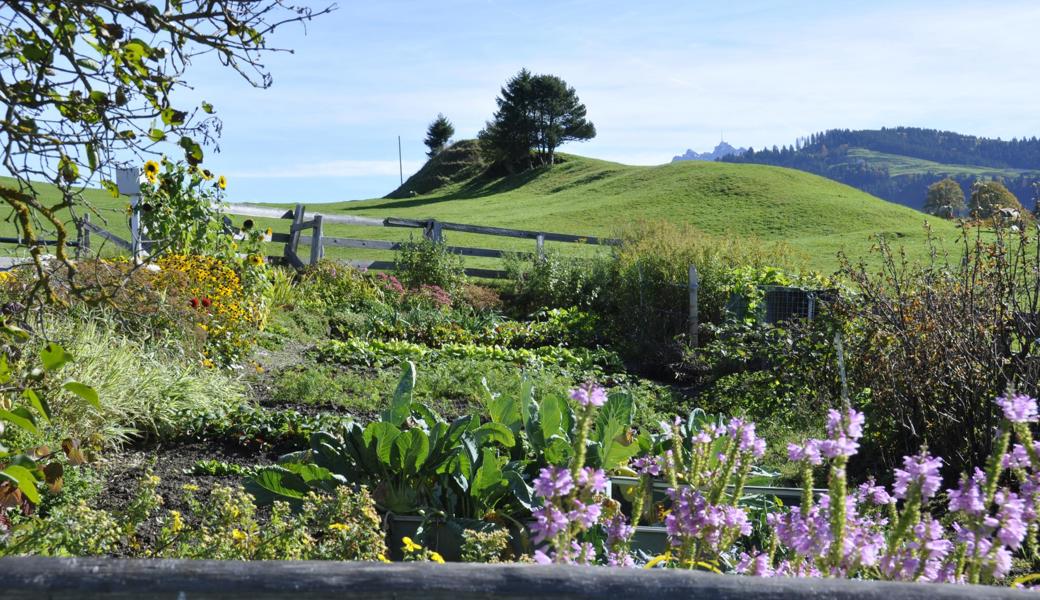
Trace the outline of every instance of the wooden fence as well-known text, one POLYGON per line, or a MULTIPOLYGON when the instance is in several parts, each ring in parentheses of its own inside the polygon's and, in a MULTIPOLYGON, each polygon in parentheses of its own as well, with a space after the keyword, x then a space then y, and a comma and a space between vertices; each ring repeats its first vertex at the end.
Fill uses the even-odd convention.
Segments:
POLYGON ((762 578, 668 569, 638 569, 510 564, 498 565, 414 562, 388 564, 328 561, 287 561, 131 560, 127 559, 12 557, 0 559, 3 587, 0 596, 16 600, 175 599, 198 600, 241 598, 252 600, 334 600, 374 599, 471 600, 510 599, 564 600, 626 598, 662 600, 686 600, 704 598, 733 600, 824 599, 912 600, 939 599, 991 600, 1035 597, 1035 592, 990 586, 881 582, 816 578, 762 578))
MULTIPOLYGON (((514 229, 439 221, 435 219, 412 219, 389 217, 381 219, 355 216, 314 214, 310 220, 304 222, 305 212, 304 206, 299 204, 291 211, 245 205, 229 205, 225 212, 238 216, 288 219, 293 221, 288 233, 274 232, 271 242, 285 244, 284 259, 298 268, 304 264, 299 258, 299 244, 311 245, 311 263, 323 256, 326 246, 373 250, 400 250, 402 242, 367 239, 331 237, 323 235, 322 225, 331 223, 377 227, 411 228, 421 230, 425 239, 442 242, 444 230, 499 237, 529 239, 535 242, 534 252, 528 254, 544 257, 546 241, 578 244, 599 245, 617 245, 619 240, 601 237, 514 229), (313 232, 306 238, 300 235, 300 230, 310 228, 313 232)), ((492 258, 502 258, 512 253, 503 250, 477 247, 447 246, 448 251, 462 256, 492 258)), ((354 266, 382 270, 394 268, 394 263, 388 261, 366 260, 347 260, 354 266)), ((488 278, 505 278, 507 273, 501 270, 466 268, 467 275, 488 278)))

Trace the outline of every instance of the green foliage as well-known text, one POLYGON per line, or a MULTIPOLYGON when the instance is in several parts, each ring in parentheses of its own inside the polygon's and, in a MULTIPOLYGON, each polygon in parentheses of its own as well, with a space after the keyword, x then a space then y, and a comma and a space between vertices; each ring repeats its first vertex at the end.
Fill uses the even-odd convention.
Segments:
POLYGON ((141 186, 140 218, 146 240, 150 242, 153 254, 164 252, 183 254, 213 254, 231 257, 234 253, 231 237, 223 234, 222 211, 223 191, 213 179, 209 171, 179 163, 175 163, 163 158, 161 167, 153 161, 146 163, 145 171, 148 181, 141 186))
MULTIPOLYGON (((29 332, 0 320, 0 519, 5 519, 8 508, 28 502, 27 508, 41 503, 40 487, 46 484, 54 492, 61 490, 63 466, 57 454, 45 447, 33 448, 22 452, 10 449, 5 445, 15 441, 31 440, 34 445, 47 438, 59 420, 68 418, 68 409, 56 400, 63 394, 76 399, 68 404, 77 408, 86 405, 88 411, 100 410, 98 394, 93 388, 73 379, 65 379, 69 374, 65 367, 74 359, 59 343, 47 342, 35 347, 29 343, 29 332), (21 436, 5 434, 6 426, 14 428, 21 436), (58 376, 65 380, 59 384, 58 376)), ((79 441, 67 438, 60 444, 66 456, 75 465, 85 460, 78 449, 79 441)))
POLYGON ((431 159, 441 152, 454 134, 455 130, 452 124, 444 115, 439 113, 437 117, 428 127, 426 137, 424 143, 429 149, 427 156, 431 159))
POLYGON ((426 239, 418 241, 410 241, 402 244, 396 256, 395 272, 406 289, 418 290, 423 286, 437 286, 443 289, 449 296, 453 297, 460 292, 465 279, 464 268, 462 257, 449 251, 445 242, 439 242, 426 239))
POLYGON ((279 402, 305 404, 321 404, 336 400, 342 396, 343 392, 335 378, 330 376, 324 369, 309 367, 302 367, 297 369, 290 369, 281 371, 273 386, 272 399, 279 402))
POLYGON ((527 69, 523 69, 507 82, 497 100, 498 110, 479 135, 483 151, 490 162, 501 162, 511 168, 525 169, 534 164, 550 165, 554 164, 556 147, 569 141, 581 141, 592 139, 597 134, 594 125, 586 119, 587 109, 579 100, 575 90, 555 75, 532 75, 527 69))
POLYGON ((324 431, 312 434, 310 450, 285 456, 277 467, 262 469, 249 483, 249 489, 262 501, 277 499, 300 501, 309 490, 326 489, 341 480, 369 482, 373 486, 376 502, 385 510, 399 514, 414 513, 424 506, 448 511, 457 516, 480 519, 493 511, 512 512, 529 509, 530 490, 515 469, 499 456, 498 449, 512 447, 517 441, 509 431, 493 423, 483 425, 470 415, 449 423, 433 410, 412 400, 416 374, 414 365, 407 364, 391 403, 380 420, 364 426, 350 421, 337 430, 324 431))
POLYGON ((990 456, 994 429, 1002 416, 993 399, 1010 390, 1037 397, 1040 374, 1035 309, 1040 301, 1040 258, 1036 231, 1011 231, 998 223, 984 238, 982 227, 966 228, 958 252, 949 257, 936 248, 930 264, 912 264, 882 241, 879 245, 884 267, 878 274, 849 264, 843 273, 851 282, 852 293, 839 306, 849 327, 845 341, 849 387, 863 394, 863 410, 874 427, 862 443, 871 456, 889 466, 897 466, 902 456, 914 453, 925 442, 933 455, 942 456, 948 474, 967 472, 990 456))
POLYGON ((181 514, 173 510, 167 517, 152 554, 158 557, 233 560, 377 560, 384 558, 386 550, 379 519, 366 488, 341 485, 322 495, 311 493, 302 498, 300 510, 294 513, 286 502, 274 502, 267 521, 260 520, 252 497, 240 488, 215 486, 204 501, 196 498, 194 485, 188 488, 189 526, 181 514))
POLYGON ((510 533, 508 529, 502 528, 494 528, 486 531, 472 530, 465 530, 462 535, 461 558, 463 562, 482 563, 497 563, 509 561, 512 557, 510 545, 510 533))
POLYGON ((78 359, 67 366, 68 374, 94 387, 102 400, 97 407, 89 408, 76 395, 64 394, 55 396, 53 404, 59 411, 53 425, 65 435, 82 439, 92 438, 104 446, 114 446, 136 437, 154 435, 162 437, 177 436, 184 426, 182 419, 185 413, 234 407, 244 402, 244 387, 226 372, 201 367, 197 360, 133 340, 117 332, 109 322, 56 319, 52 325, 54 335, 61 340, 78 359))
MULTIPOLYGON (((183 151, 186 162, 194 166, 204 160, 202 145, 211 142, 220 129, 211 104, 202 101, 197 108, 175 104, 173 90, 186 85, 187 62, 172 57, 220 55, 223 65, 264 88, 271 82, 258 58, 269 49, 268 36, 282 24, 307 20, 326 11, 271 0, 243 5, 225 1, 190 0, 162 8, 148 3, 116 10, 102 2, 57 3, 33 0, 12 5, 0 29, 5 51, 0 61, 7 81, 18 83, 7 92, 7 129, 16 141, 4 146, 2 160, 16 170, 17 184, 0 184, 0 196, 12 208, 44 286, 48 282, 35 222, 44 222, 56 232, 56 259, 72 267, 65 246, 67 231, 57 211, 83 205, 80 193, 85 183, 95 182, 122 157, 149 152, 158 141, 174 142, 183 151), (35 192, 40 180, 54 181, 62 193, 59 201, 52 205, 41 205, 35 192)), ((103 187, 115 192, 115 183, 102 179, 103 187)))
POLYGON ((1015 196, 999 181, 994 180, 990 181, 977 180, 973 186, 969 206, 971 214, 978 218, 991 218, 1003 208, 1013 209, 1024 215, 1026 211, 1015 196))
POLYGON ((620 368, 620 361, 613 352, 606 350, 573 349, 556 346, 545 346, 532 349, 517 349, 471 344, 444 344, 437 348, 430 348, 426 346, 403 341, 391 341, 350 339, 346 341, 331 340, 318 345, 318 353, 324 360, 341 364, 360 364, 380 367, 410 360, 432 363, 440 360, 456 358, 476 360, 490 360, 511 363, 517 366, 556 367, 573 371, 577 374, 602 370, 614 370, 620 368))
POLYGON ((924 209, 927 213, 945 218, 952 218, 960 214, 966 207, 964 193, 959 184, 951 178, 947 177, 929 186, 925 202, 924 209))
POLYGON ((299 303, 306 307, 319 309, 328 315, 345 310, 359 310, 372 307, 382 302, 384 297, 382 290, 360 271, 352 267, 342 265, 330 260, 325 260, 308 267, 301 276, 296 294, 299 303))

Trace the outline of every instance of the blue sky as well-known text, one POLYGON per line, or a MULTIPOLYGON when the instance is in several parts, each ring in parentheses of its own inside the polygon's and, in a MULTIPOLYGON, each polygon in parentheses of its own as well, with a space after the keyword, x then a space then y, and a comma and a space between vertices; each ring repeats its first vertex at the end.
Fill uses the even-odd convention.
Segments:
POLYGON ((208 152, 207 166, 229 176, 231 201, 326 202, 382 196, 398 185, 397 136, 402 138, 405 178, 424 161, 425 126, 441 111, 454 122, 458 138, 474 137, 493 112, 498 89, 521 68, 559 75, 576 88, 599 132, 594 141, 566 145, 563 151, 632 164, 660 164, 688 148, 708 151, 723 136, 734 145, 761 147, 794 142, 795 137, 826 129, 913 125, 1002 138, 1040 135, 1040 53, 1034 39, 1040 24, 1040 2, 743 1, 522 1, 468 0, 341 2, 337 11, 307 25, 284 28, 270 41, 295 52, 266 57, 275 85, 260 91, 215 66, 199 62, 188 75, 194 89, 184 94, 212 101, 225 124, 218 154, 208 152))

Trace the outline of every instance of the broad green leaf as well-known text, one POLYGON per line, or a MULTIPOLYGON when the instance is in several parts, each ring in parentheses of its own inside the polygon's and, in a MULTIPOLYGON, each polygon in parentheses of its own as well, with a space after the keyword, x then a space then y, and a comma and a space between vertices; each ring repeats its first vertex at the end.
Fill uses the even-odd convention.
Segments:
POLYGON ((0 410, 0 420, 4 420, 13 424, 27 431, 36 435, 39 435, 39 431, 31 418, 10 411, 0 410))
POLYGON ((99 159, 95 143, 91 142, 86 144, 86 153, 88 158, 88 162, 91 172, 97 171, 99 159))
POLYGON ((255 497, 258 504, 265 504, 277 499, 303 500, 306 496, 310 489, 303 477, 281 466, 270 466, 262 469, 252 478, 245 483, 246 491, 255 497))
POLYGON ((40 359, 45 370, 52 371, 59 369, 73 359, 60 345, 53 343, 48 343, 40 352, 40 359))
POLYGON ((163 130, 156 128, 152 128, 149 132, 149 138, 154 142, 159 142, 166 139, 166 134, 163 130))
POLYGON ((49 408, 32 389, 25 389, 22 395, 30 404, 34 408, 35 408, 42 417, 46 423, 50 423, 50 413, 49 408))
POLYGON ((208 102, 204 101, 200 104, 202 109, 206 114, 212 114, 215 112, 212 104, 208 102))
POLYGON ((0 472, 0 478, 4 478, 14 483, 30 501, 36 504, 40 504, 40 496, 36 486, 36 482, 35 478, 29 470, 24 467, 16 465, 10 465, 0 472))
POLYGON ((486 506, 491 505, 495 497, 508 490, 508 482, 503 476, 497 453, 491 448, 484 448, 481 463, 472 482, 470 495, 479 500, 486 506))
POLYGON ((493 395, 487 385, 486 378, 482 382, 488 397, 486 404, 488 412, 492 422, 501 424, 510 429, 514 434, 519 432, 522 426, 519 401, 515 396, 503 394, 493 395))
POLYGON ((401 430, 392 424, 385 422, 375 422, 370 424, 365 428, 364 435, 364 440, 367 446, 375 441, 376 454, 382 464, 390 466, 390 454, 395 438, 401 434, 401 430))
POLYGON ((395 437, 390 455, 391 466, 399 471, 409 475, 417 474, 429 455, 429 439, 425 433, 417 429, 411 429, 395 437))
POLYGON ((510 429, 500 423, 494 422, 490 422, 482 425, 473 432, 479 448, 494 443, 500 444, 506 448, 510 448, 515 445, 515 439, 510 429))
POLYGON ((564 430, 564 412, 566 409, 566 403, 561 399, 554 396, 550 396, 543 399, 539 407, 539 413, 541 430, 543 437, 546 441, 556 435, 567 437, 569 432, 564 430))
POLYGON ((11 379, 11 372, 8 363, 7 359, 6 354, 0 354, 0 385, 7 384, 11 379))
POLYGON ((413 398, 413 391, 416 380, 416 368, 414 362, 406 361, 403 367, 403 371, 390 405, 383 415, 382 420, 395 426, 400 426, 408 418, 413 398))
POLYGON ((559 466, 565 465, 569 461, 572 450, 570 442, 561 437, 557 436, 547 440, 543 453, 546 460, 549 464, 559 466))
POLYGON ((62 388, 78 396, 99 410, 101 409, 98 393, 94 388, 79 382, 73 381, 69 381, 62 385, 62 388))
POLYGON ((515 498, 525 510, 531 511, 536 507, 533 490, 526 482, 521 474, 513 470, 506 470, 505 477, 508 483, 510 490, 515 498))

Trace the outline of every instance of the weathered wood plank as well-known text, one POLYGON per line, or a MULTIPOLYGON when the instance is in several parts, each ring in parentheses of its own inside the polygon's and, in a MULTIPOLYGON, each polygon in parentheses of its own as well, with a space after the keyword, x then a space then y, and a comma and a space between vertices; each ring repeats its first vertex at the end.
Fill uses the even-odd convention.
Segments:
MULTIPOLYGON (((24 245, 25 243, 24 239, 16 237, 0 236, 0 243, 6 243, 24 245)), ((57 240, 45 239, 40 239, 35 241, 34 245, 43 246, 54 246, 58 245, 57 240)), ((66 240, 65 245, 70 247, 74 247, 78 245, 78 242, 74 240, 66 240)))
POLYGON ((210 600, 220 598, 246 598, 250 600, 339 600, 372 599, 474 600, 507 599, 567 600, 613 598, 646 598, 656 600, 686 600, 704 598, 731 600, 821 599, 920 600, 940 598, 984 600, 1030 598, 1031 592, 991 586, 880 582, 810 578, 757 578, 670 569, 649 570, 567 566, 455 564, 407 562, 389 564, 328 561, 213 561, 43 558, 35 557, 0 558, 0 571, 4 577, 3 597, 19 600, 167 599, 210 600))
POLYGON ((86 222, 85 226, 95 233, 109 241, 126 250, 132 251, 132 244, 128 241, 121 238, 111 233, 94 223, 86 222))
MULTIPOLYGON (((553 241, 571 243, 582 243, 594 245, 617 245, 621 241, 611 238, 604 238, 596 236, 586 236, 569 234, 542 232, 466 224, 436 221, 437 226, 442 230, 506 237, 511 237, 536 240, 541 236, 544 241, 553 241)), ((426 228, 428 221, 393 217, 387 217, 384 224, 389 227, 426 228)))

